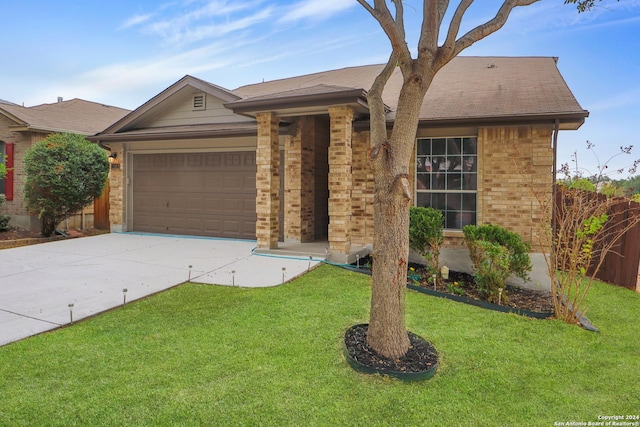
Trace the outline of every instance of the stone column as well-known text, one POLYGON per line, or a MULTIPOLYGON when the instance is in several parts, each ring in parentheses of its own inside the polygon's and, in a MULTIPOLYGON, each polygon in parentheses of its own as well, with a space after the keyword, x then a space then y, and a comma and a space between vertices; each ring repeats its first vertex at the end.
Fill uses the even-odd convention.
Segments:
POLYGON ((301 242, 306 242, 314 240, 314 157, 315 119, 309 115, 298 118, 296 135, 287 139, 285 154, 285 239, 301 242))
POLYGON ((329 107, 330 124, 329 169, 329 249, 338 253, 348 254, 351 247, 351 217, 352 203, 351 199, 352 181, 352 124, 354 113, 352 107, 329 107))
POLYGON ((279 145, 279 119, 276 114, 269 112, 256 114, 258 126, 256 163, 257 167, 256 178, 256 187, 257 191, 256 202, 257 221, 256 226, 257 247, 263 249, 273 249, 278 247, 280 198, 279 193, 280 182, 279 171, 280 156, 279 145))
POLYGON ((125 211, 126 207, 124 203, 127 189, 125 183, 126 160, 124 150, 122 146, 115 146, 115 143, 111 151, 117 154, 117 164, 110 164, 109 181, 109 219, 111 232, 118 232, 125 231, 125 211))

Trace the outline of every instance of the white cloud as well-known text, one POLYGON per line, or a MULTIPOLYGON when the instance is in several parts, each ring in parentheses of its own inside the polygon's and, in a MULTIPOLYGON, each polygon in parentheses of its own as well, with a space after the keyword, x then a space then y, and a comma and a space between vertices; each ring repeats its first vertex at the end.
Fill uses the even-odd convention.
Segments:
POLYGON ((357 5, 356 1, 336 0, 303 0, 287 8, 288 11, 284 14, 280 20, 280 22, 291 22, 309 18, 318 19, 324 19, 357 5))
POLYGON ((263 0, 257 0, 241 2, 231 2, 224 0, 210 0, 205 2, 199 1, 187 1, 178 6, 182 9, 176 11, 174 4, 164 5, 161 9, 162 13, 165 18, 150 22, 143 27, 142 31, 148 34, 157 35, 171 43, 181 45, 219 36, 250 27, 259 23, 270 17, 274 8, 270 6, 262 6, 263 0))
POLYGON ((126 20, 119 28, 120 29, 127 29, 144 23, 151 19, 153 15, 151 14, 146 14, 142 15, 135 15, 126 20))
POLYGON ((599 112, 611 110, 617 110, 628 109, 632 107, 639 108, 640 110, 640 87, 633 89, 630 88, 621 93, 613 94, 606 99, 602 99, 590 105, 589 110, 592 112, 599 112))

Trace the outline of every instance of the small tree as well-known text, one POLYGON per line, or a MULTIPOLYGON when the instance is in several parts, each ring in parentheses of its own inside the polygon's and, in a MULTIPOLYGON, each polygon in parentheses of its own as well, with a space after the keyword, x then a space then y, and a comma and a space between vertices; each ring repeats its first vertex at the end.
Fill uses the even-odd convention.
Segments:
POLYGON ((66 133, 51 135, 44 140, 37 143, 25 153, 25 169, 26 173, 25 190, 25 200, 28 211, 40 218, 42 235, 46 237, 52 235, 58 223, 93 202, 95 198, 100 196, 108 175, 109 166, 106 154, 103 150, 80 135, 66 133))
MULTIPOLYGON (((598 170, 587 178, 583 177, 581 169, 571 169, 567 163, 562 165, 559 171, 563 178, 559 180, 554 189, 555 198, 548 199, 549 189, 538 190, 530 188, 531 192, 541 207, 542 213, 538 218, 539 228, 535 238, 540 247, 550 253, 545 258, 548 274, 550 278, 555 317, 569 323, 578 323, 582 314, 586 313, 585 299, 595 278, 603 264, 606 256, 627 232, 635 227, 640 221, 640 209, 630 204, 623 216, 613 208, 625 199, 604 194, 596 193, 596 189, 609 179, 605 173, 608 168, 608 161, 621 154, 630 155, 632 147, 620 147, 620 153, 616 154, 603 164, 598 161, 598 170)), ((514 161, 516 168, 522 171, 528 167, 519 163, 520 156, 518 150, 514 147, 514 161)), ((630 174, 635 173, 640 161, 636 160, 628 170, 630 174)), ((594 146, 587 141, 587 149, 592 150, 594 146)), ((622 173, 625 169, 620 169, 616 173, 622 173)))
POLYGON ((416 251, 426 259, 430 274, 437 274, 439 269, 439 259, 440 253, 444 239, 443 231, 444 227, 444 216, 440 211, 432 208, 418 207, 410 207, 409 247, 416 251))

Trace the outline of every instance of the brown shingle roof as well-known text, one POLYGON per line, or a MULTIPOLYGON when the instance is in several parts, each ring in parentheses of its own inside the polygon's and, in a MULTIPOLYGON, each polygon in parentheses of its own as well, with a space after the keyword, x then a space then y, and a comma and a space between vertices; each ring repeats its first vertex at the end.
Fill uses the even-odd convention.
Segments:
MULTIPOLYGON (((564 115, 572 114, 585 117, 588 113, 579 105, 558 70, 555 58, 547 57, 456 57, 437 74, 425 98, 421 111, 421 120, 467 120, 483 118, 564 115)), ((340 69, 240 87, 233 91, 249 102, 254 99, 264 100, 275 94, 272 101, 276 102, 283 92, 295 90, 302 93, 316 87, 337 86, 369 90, 382 65, 372 65, 340 69)), ((402 82, 400 70, 396 69, 384 91, 383 100, 391 110, 388 118, 393 119, 402 82)))
POLYGON ((92 135, 104 129, 127 114, 129 110, 78 99, 29 107, 24 107, 13 104, 0 104, 0 110, 12 116, 19 126, 27 128, 31 130, 49 132, 70 132, 88 135, 92 135))

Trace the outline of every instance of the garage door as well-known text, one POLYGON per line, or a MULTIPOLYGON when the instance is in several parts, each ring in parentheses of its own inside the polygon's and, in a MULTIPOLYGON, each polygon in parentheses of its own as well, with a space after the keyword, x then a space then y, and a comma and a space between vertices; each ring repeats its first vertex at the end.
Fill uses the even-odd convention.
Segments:
POLYGON ((144 232, 255 239, 256 211, 255 152, 226 152, 222 153, 182 153, 160 154, 138 154, 133 156, 133 230, 144 232))

